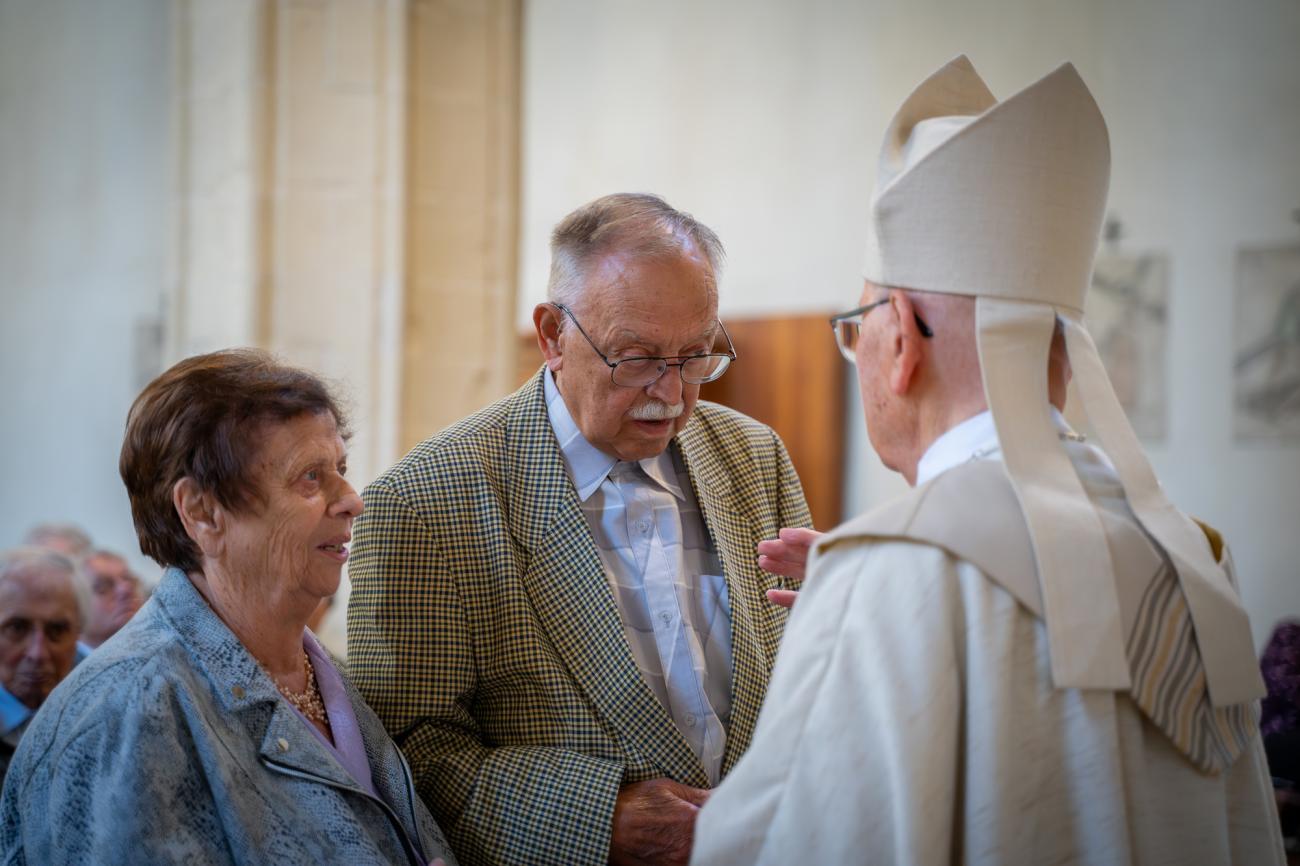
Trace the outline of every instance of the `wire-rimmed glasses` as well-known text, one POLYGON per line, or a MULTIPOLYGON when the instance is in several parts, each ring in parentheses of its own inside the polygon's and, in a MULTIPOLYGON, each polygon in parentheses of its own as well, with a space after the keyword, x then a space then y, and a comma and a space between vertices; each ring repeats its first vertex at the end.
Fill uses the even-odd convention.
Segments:
POLYGON ((727 353, 707 353, 685 356, 639 356, 613 361, 599 349, 569 308, 563 304, 551 302, 556 307, 566 314, 589 344, 611 371, 611 381, 618 386, 644 388, 659 380, 670 367, 677 367, 683 383, 697 385, 715 381, 723 375, 737 356, 731 339, 719 319, 718 324, 727 343, 727 353))

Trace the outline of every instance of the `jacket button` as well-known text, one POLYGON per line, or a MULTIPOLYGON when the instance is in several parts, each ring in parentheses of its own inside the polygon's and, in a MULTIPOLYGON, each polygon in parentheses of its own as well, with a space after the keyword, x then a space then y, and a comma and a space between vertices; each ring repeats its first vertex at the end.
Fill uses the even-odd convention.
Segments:
POLYGON ((239 699, 243 699, 246 693, 244 687, 239 685, 235 685, 231 688, 231 692, 234 698, 239 699))
POLYGON ((289 752, 289 744, 287 740, 283 738, 279 738, 277 741, 277 746, 281 752, 289 752))

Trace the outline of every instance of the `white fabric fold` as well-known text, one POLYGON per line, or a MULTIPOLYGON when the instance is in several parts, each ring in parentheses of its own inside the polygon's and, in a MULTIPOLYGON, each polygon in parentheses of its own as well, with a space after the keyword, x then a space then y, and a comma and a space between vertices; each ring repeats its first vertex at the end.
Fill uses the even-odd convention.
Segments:
POLYGON ((1104 528, 1059 440, 1048 402, 1047 364, 1056 315, 1052 306, 979 297, 976 306, 978 348, 986 398, 995 423, 1007 470, 1028 525, 1038 567, 1048 634, 1053 681, 1058 688, 1128 689, 1131 683, 1114 574, 1104 528))

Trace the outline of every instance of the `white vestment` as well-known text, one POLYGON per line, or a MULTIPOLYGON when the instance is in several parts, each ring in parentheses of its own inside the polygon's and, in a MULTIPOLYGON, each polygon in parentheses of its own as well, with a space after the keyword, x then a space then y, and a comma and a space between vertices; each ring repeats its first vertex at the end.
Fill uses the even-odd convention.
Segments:
MULTIPOLYGON (((696 829, 692 864, 1093 864, 1101 866, 1132 864, 1282 864, 1284 860, 1270 780, 1258 733, 1225 773, 1202 774, 1123 691, 1053 688, 1045 625, 1026 603, 1025 587, 992 579, 980 567, 933 543, 854 537, 853 527, 871 515, 836 530, 837 540, 818 551, 789 624, 750 749, 703 808, 696 829)), ((1108 504, 1111 519, 1133 522, 1109 464, 1091 447, 1072 442, 1066 448, 1094 502, 1120 491, 1108 504)), ((946 512, 995 527, 1024 524, 1011 498, 945 503, 946 512)), ((1159 549, 1147 547, 1136 570, 1145 578, 1159 549)), ((955 476, 992 463, 984 459, 950 470, 955 476)), ((1127 613, 1135 593, 1119 587, 1127 613)), ((1117 574, 1128 565, 1117 554, 1117 574)), ((995 449, 973 456, 999 457, 995 449)), ((1000 556, 996 543, 983 549, 1000 556)))

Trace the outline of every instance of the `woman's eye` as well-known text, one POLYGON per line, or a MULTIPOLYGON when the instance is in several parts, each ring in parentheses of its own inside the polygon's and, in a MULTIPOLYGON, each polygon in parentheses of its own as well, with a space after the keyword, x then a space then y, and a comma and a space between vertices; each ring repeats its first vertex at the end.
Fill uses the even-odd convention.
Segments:
POLYGON ((319 480, 319 471, 314 469, 306 472, 303 477, 306 480, 314 482, 319 480))

